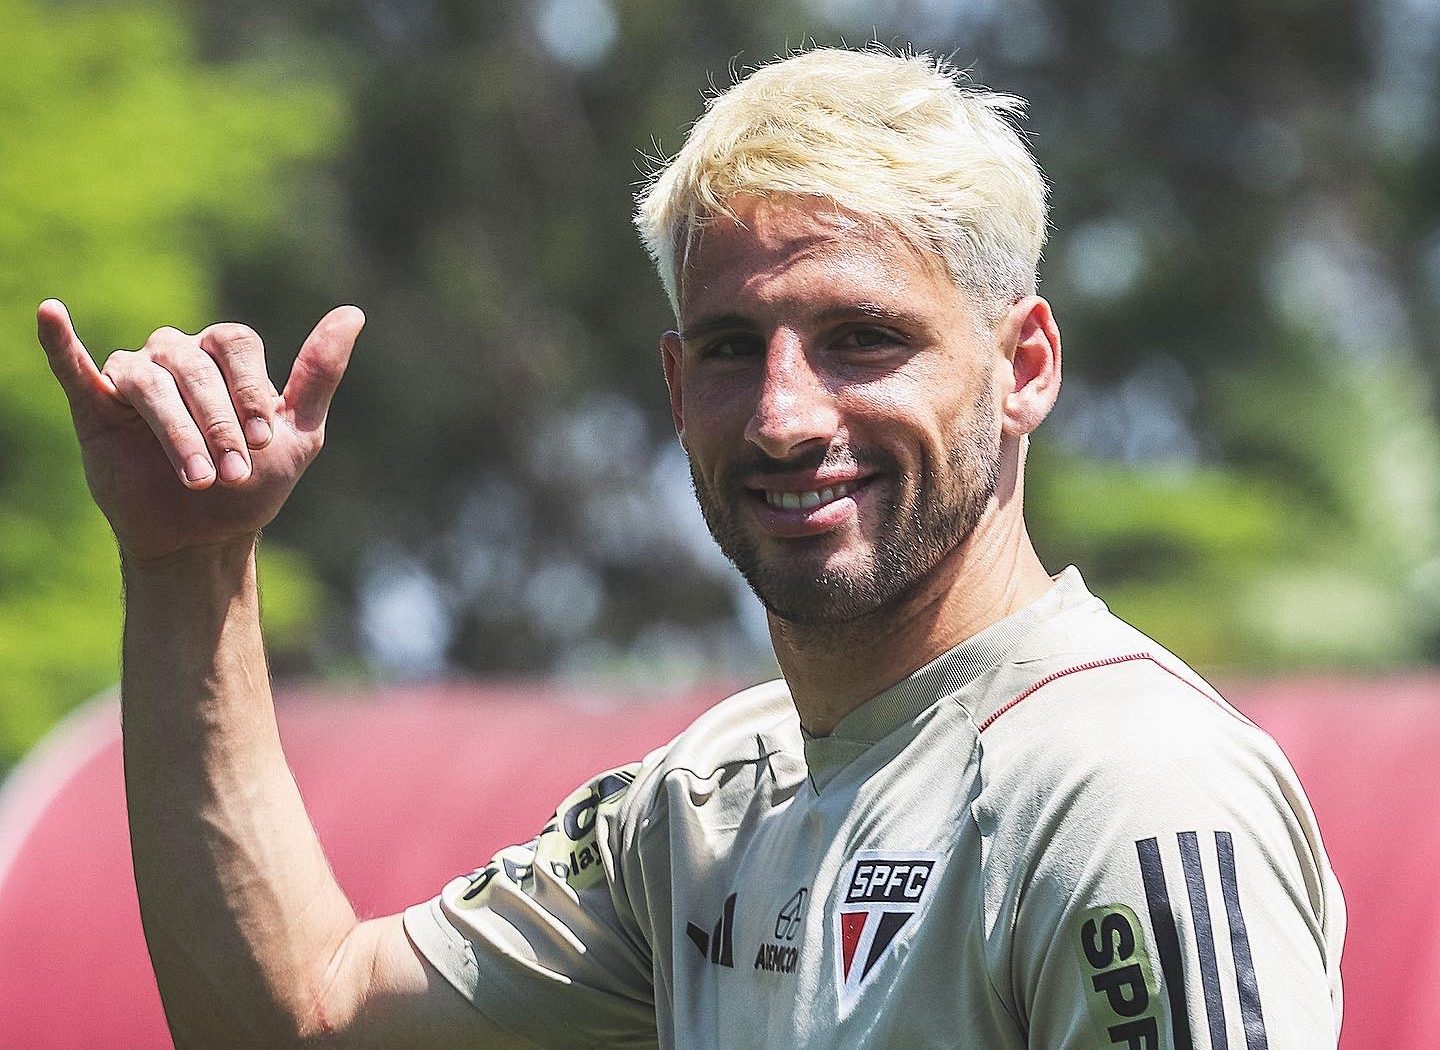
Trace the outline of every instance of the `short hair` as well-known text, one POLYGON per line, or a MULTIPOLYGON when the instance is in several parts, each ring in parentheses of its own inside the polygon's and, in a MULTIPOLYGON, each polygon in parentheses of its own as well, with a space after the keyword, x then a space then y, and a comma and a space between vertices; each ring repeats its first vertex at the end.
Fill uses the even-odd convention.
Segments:
POLYGON ((919 252, 938 253, 950 274, 992 323, 1008 304, 1036 291, 1037 268, 1046 233, 1046 182, 1014 122, 1026 106, 1023 99, 978 88, 942 60, 927 55, 817 48, 766 64, 711 100, 678 154, 658 169, 637 197, 635 222, 678 319, 684 270, 695 236, 716 216, 736 218, 730 202, 741 195, 765 198, 786 195, 822 198, 857 216, 884 222, 919 252))

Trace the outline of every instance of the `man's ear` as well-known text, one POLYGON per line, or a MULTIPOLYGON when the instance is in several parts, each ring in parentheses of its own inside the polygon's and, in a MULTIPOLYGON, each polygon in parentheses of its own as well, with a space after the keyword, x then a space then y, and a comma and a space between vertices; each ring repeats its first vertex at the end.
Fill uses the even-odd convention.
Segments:
POLYGON ((680 334, 675 331, 667 331, 662 337, 660 346, 665 380, 667 385, 672 413, 672 422, 683 447, 685 430, 683 402, 682 357, 682 346, 680 334))
POLYGON ((998 328, 1005 359, 1000 368, 1003 381, 1001 408, 1002 435, 1016 438, 1033 432, 1048 415, 1057 400, 1061 379, 1061 343, 1060 334, 1048 302, 1039 296, 1029 296, 1014 304, 998 328))

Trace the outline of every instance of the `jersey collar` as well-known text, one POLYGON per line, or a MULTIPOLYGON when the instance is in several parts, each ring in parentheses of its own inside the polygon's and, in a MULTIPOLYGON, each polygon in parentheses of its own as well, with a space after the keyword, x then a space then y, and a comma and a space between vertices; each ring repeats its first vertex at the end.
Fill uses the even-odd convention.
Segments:
POLYGON ((953 647, 852 711, 825 737, 814 737, 802 729, 804 748, 812 779, 818 788, 855 757, 896 730, 912 722, 944 700, 955 699, 969 710, 977 698, 963 695, 970 686, 1008 661, 1021 641, 1039 625, 1063 612, 1096 601, 1087 589, 1077 568, 1071 566, 1055 577, 1053 586, 1040 598, 953 647))

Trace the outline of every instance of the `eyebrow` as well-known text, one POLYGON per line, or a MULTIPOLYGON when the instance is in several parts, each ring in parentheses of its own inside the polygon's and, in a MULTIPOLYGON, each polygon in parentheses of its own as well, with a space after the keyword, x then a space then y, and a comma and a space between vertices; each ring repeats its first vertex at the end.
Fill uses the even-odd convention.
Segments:
MULTIPOLYGON (((870 320, 921 328, 926 323, 911 313, 868 301, 837 304, 807 318, 808 323, 822 326, 840 320, 861 317, 870 320)), ((739 313, 728 313, 703 318, 682 329, 680 333, 681 341, 690 341, 713 332, 741 329, 752 330, 759 327, 753 319, 739 313)))
POLYGON ((920 327, 925 322, 909 312, 868 301, 861 301, 831 308, 820 312, 814 319, 819 324, 829 323, 850 317, 859 316, 872 320, 920 327))
POLYGON ((755 328, 754 322, 743 315, 732 313, 704 318, 689 326, 683 327, 679 332, 682 342, 690 341, 700 336, 717 331, 755 328))

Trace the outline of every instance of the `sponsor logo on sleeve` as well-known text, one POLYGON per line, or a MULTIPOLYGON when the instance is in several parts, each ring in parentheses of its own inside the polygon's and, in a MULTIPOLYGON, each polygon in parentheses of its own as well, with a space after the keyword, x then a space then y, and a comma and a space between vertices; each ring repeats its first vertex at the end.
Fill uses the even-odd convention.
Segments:
POLYGON ((1144 942, 1144 928, 1134 911, 1119 903, 1088 909, 1075 922, 1073 942, 1087 980, 1087 1002, 1091 1015, 1105 1032, 1112 1045, 1121 1045, 1133 1050, 1159 1050, 1159 1028, 1152 1004, 1156 996, 1156 988, 1144 942))
POLYGON ((607 772, 568 796, 537 838, 523 845, 509 846, 497 853, 490 863, 469 874, 469 884, 456 901, 456 907, 477 909, 487 905, 489 889, 498 877, 528 893, 532 890, 536 867, 579 891, 603 878, 602 852, 597 839, 597 817, 605 808, 617 805, 635 779, 634 766, 607 772))
POLYGON ((500 851, 489 864, 473 872, 468 876, 469 884, 455 902, 455 906, 464 909, 480 909, 488 903, 487 891, 498 877, 502 876, 512 884, 523 887, 527 886, 533 874, 533 865, 537 840, 533 840, 529 843, 507 847, 500 851))
POLYGON ((613 804, 624 795, 635 779, 633 769, 621 768, 605 774, 575 792, 564 801, 553 819, 542 831, 536 857, 556 878, 566 882, 577 891, 599 882, 603 876, 602 855, 597 836, 597 819, 603 808, 613 804))
POLYGON ((894 954, 902 932, 910 925, 932 893, 942 866, 943 854, 926 851, 886 851, 868 850, 857 853, 843 870, 836 916, 836 931, 839 998, 843 1008, 851 1005, 884 961, 894 954))

